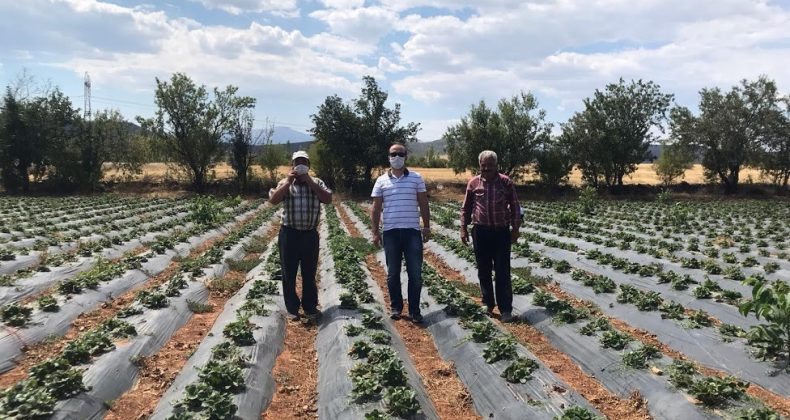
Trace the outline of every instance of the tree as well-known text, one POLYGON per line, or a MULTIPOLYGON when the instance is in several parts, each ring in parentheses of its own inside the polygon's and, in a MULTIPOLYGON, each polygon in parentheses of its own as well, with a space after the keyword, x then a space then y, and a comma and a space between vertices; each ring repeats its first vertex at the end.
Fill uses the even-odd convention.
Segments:
POLYGON ((265 129, 257 136, 253 134, 253 126, 254 118, 250 109, 246 109, 239 110, 239 114, 235 118, 231 133, 230 152, 230 163, 236 175, 236 182, 239 188, 240 192, 246 191, 252 163, 256 157, 253 152, 253 147, 259 145, 264 135, 268 132, 266 139, 270 140, 273 129, 267 121, 265 124, 265 129))
POLYGON ((758 163, 764 174, 783 189, 787 190, 790 177, 790 96, 785 96, 780 103, 781 106, 769 113, 768 128, 767 135, 765 136, 760 148, 758 159, 758 163))
POLYGON ((11 88, 7 86, 5 95, 3 99, 3 108, 0 114, 0 175, 4 188, 8 191, 13 191, 23 187, 28 177, 28 169, 29 165, 19 160, 18 155, 28 139, 27 127, 23 121, 23 110, 24 104, 19 102, 12 93, 11 88))
POLYGON ((685 107, 674 108, 671 113, 671 128, 672 136, 692 150, 698 151, 701 155, 706 178, 710 181, 719 180, 728 194, 737 191, 741 167, 757 164, 761 144, 766 143, 770 133, 770 117, 777 108, 777 89, 775 83, 762 75, 758 80, 750 82, 745 80, 725 94, 718 88, 700 90, 700 116, 695 116, 685 107))
POLYGON ((556 187, 565 182, 567 182, 568 176, 573 167, 573 163, 572 154, 558 138, 552 138, 538 150, 536 154, 536 171, 539 175, 542 183, 547 186, 556 187))
POLYGON ((672 184, 675 179, 684 177, 686 171, 693 166, 693 160, 694 156, 692 152, 679 143, 670 144, 665 141, 662 145, 662 150, 660 155, 657 160, 653 163, 653 168, 657 175, 665 186, 672 184))
POLYGON ((199 86, 186 75, 182 73, 174 73, 169 82, 156 79, 155 101, 158 108, 155 118, 150 120, 138 119, 145 128, 155 134, 162 142, 170 158, 189 173, 194 189, 200 193, 204 190, 209 169, 214 166, 223 153, 222 140, 231 133, 242 110, 253 108, 255 103, 254 98, 236 95, 238 88, 234 86, 228 86, 222 91, 215 87, 213 91, 213 99, 209 98, 208 91, 204 85, 199 86))
POLYGON ((446 148, 449 158, 449 164, 457 174, 471 169, 475 173, 479 167, 478 154, 484 150, 492 150, 497 153, 499 170, 514 179, 518 179, 529 170, 529 164, 533 163, 536 157, 536 151, 548 140, 552 125, 545 122, 545 110, 538 109, 538 103, 532 93, 522 93, 509 99, 500 99, 496 110, 488 108, 483 100, 472 106, 469 113, 457 124, 448 128, 443 137, 447 144, 446 148))
POLYGON ((277 171, 280 165, 287 165, 289 160, 286 147, 280 144, 273 144, 273 139, 274 127, 267 122, 263 132, 262 131, 261 150, 258 159, 260 166, 267 172, 271 182, 277 182, 277 171))
POLYGON ((38 178, 46 174, 49 183, 56 188, 71 188, 79 183, 80 175, 75 165, 81 158, 74 144, 82 133, 82 121, 78 109, 74 108, 69 98, 56 88, 46 96, 37 97, 30 101, 26 115, 26 122, 30 128, 29 133, 29 141, 33 152, 32 169, 38 178))
POLYGON ((370 76, 366 76, 362 79, 364 84, 361 94, 354 103, 356 114, 359 119, 360 137, 364 152, 362 156, 363 180, 365 185, 370 185, 372 178, 372 169, 377 166, 388 166, 388 160, 387 153, 392 143, 405 143, 417 141, 416 134, 420 128, 418 123, 410 123, 405 126, 400 126, 400 104, 396 103, 393 109, 387 108, 385 105, 388 98, 388 93, 380 89, 375 79, 370 76))
POLYGON ((587 182, 596 187, 601 179, 609 187, 623 185, 623 178, 636 170, 637 165, 647 158, 649 144, 656 139, 657 132, 663 132, 663 126, 673 95, 661 93, 660 86, 651 81, 645 82, 640 80, 627 83, 621 78, 618 83, 607 85, 604 91, 596 90, 592 99, 588 98, 584 100, 585 110, 573 116, 563 127, 562 140, 574 151, 575 161, 587 182))

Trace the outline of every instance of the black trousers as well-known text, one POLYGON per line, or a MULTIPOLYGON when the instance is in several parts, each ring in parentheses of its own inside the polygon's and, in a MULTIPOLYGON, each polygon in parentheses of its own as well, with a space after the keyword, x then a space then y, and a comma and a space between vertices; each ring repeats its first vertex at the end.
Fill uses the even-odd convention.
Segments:
POLYGON ((512 312, 512 289, 510 271, 510 263, 511 241, 509 229, 505 228, 495 229, 480 225, 475 225, 472 230, 472 237, 478 272, 478 277, 481 289, 483 302, 491 309, 498 305, 500 313, 512 312), (496 278, 492 279, 492 268, 496 278))
POLYGON ((300 306, 304 309, 306 314, 316 313, 318 301, 316 281, 316 274, 319 251, 319 237, 316 229, 303 231, 291 228, 287 226, 282 226, 279 233, 278 240, 283 278, 283 293, 285 305, 289 313, 297 314, 300 306), (302 301, 296 293, 296 282, 297 270, 301 267, 302 281, 302 301))

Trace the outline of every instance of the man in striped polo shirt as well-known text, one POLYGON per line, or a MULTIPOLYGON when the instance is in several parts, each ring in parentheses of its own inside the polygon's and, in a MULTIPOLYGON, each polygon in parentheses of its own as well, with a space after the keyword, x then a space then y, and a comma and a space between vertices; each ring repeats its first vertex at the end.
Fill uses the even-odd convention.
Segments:
POLYGON ((428 240, 430 232, 430 216, 426 186, 420 174, 409 170, 405 167, 407 152, 405 145, 395 143, 389 149, 389 158, 391 169, 377 179, 372 191, 373 203, 371 215, 374 245, 378 246, 383 241, 387 267, 387 282, 391 306, 391 319, 400 319, 403 306, 400 277, 402 259, 405 257, 408 278, 408 311, 413 322, 420 324, 423 320, 420 309, 420 297, 422 285, 421 271, 423 256, 423 242, 428 240), (378 232, 383 209, 383 234, 378 232), (420 227, 420 217, 422 217, 423 227, 420 227))
POLYGON ((281 180, 276 188, 271 190, 269 201, 273 204, 283 203, 283 214, 278 240, 283 278, 283 297, 290 319, 299 320, 300 303, 307 317, 313 321, 319 320, 321 313, 317 307, 318 303, 317 288, 315 279, 319 253, 319 239, 317 228, 322 203, 332 203, 332 193, 320 179, 311 177, 308 173, 309 169, 309 155, 304 151, 297 151, 292 156, 293 169, 285 179, 281 180), (297 270, 301 266, 302 280, 302 298, 301 303, 296 291, 296 280, 297 270))
POLYGON ((483 302, 487 305, 489 315, 493 315, 494 307, 498 305, 502 322, 512 322, 512 291, 510 267, 510 259, 511 245, 518 240, 521 221, 520 216, 520 207, 513 182, 509 177, 497 171, 497 155, 494 151, 486 150, 479 154, 479 174, 471 179, 468 183, 460 214, 461 230, 460 236, 463 243, 467 244, 469 235, 467 229, 469 222, 473 224, 472 236, 483 302), (495 273, 495 288, 492 282, 492 267, 495 273))

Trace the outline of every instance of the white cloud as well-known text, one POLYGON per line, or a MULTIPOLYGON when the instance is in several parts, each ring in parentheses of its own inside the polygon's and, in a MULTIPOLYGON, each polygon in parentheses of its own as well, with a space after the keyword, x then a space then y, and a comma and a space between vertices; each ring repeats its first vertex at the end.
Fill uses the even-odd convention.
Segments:
POLYGON ((365 4, 365 0, 321 0, 321 2, 324 6, 335 9, 349 9, 361 7, 365 4))
POLYGON ((198 2, 208 9, 219 9, 234 15, 239 15, 245 13, 255 13, 270 12, 273 14, 286 17, 298 17, 299 14, 296 0, 192 0, 190 1, 198 2))
POLYGON ((352 38, 360 42, 368 44, 376 44, 381 37, 392 31, 398 20, 398 15, 393 11, 378 7, 362 7, 364 8, 344 9, 320 10, 310 13, 310 17, 320 20, 326 23, 332 33, 352 38))

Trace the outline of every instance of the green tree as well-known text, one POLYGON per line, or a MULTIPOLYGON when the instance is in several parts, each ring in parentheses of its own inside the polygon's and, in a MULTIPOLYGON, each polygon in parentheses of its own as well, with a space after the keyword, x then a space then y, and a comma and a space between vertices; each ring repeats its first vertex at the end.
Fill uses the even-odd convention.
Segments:
POLYGON ((592 98, 584 99, 585 108, 582 112, 575 114, 563 128, 562 140, 570 150, 574 150, 574 159, 587 183, 597 186, 601 180, 609 187, 623 185, 623 178, 636 170, 638 164, 647 158, 649 144, 656 139, 657 132, 663 132, 663 126, 673 95, 662 93, 659 85, 651 81, 645 82, 640 80, 627 83, 621 78, 618 83, 607 85, 604 91, 596 90, 592 98))
POLYGON ((359 153, 365 149, 361 135, 360 121, 351 105, 343 103, 342 99, 335 95, 326 98, 316 114, 311 115, 314 127, 310 130, 315 138, 313 158, 319 161, 318 165, 311 158, 311 165, 319 177, 331 187, 342 186, 351 189, 358 177, 358 168, 365 153, 359 153))
POLYGON ((684 178, 685 172, 693 166, 693 153, 681 144, 677 143, 671 144, 664 142, 662 145, 662 151, 659 157, 653 164, 653 168, 659 178, 665 186, 671 185, 677 178, 684 178))
POLYGON ((389 165, 387 153, 392 143, 405 143, 417 141, 416 134, 420 128, 418 123, 410 123, 405 126, 400 126, 400 104, 396 103, 393 108, 386 108, 388 93, 380 89, 374 77, 366 75, 363 79, 363 87, 360 95, 354 102, 354 107, 359 123, 359 137, 362 141, 361 148, 355 154, 363 159, 358 162, 363 169, 363 180, 365 185, 371 185, 373 167, 389 165), (364 153, 358 153, 361 149, 364 153))
POLYGON ((153 133, 162 143, 171 160, 187 171, 190 176, 193 188, 200 193, 205 189, 208 172, 217 162, 223 154, 223 138, 231 133, 241 110, 253 108, 255 103, 254 97, 237 96, 238 87, 228 86, 222 91, 215 87, 211 99, 205 85, 196 85, 193 80, 183 73, 174 73, 169 82, 156 79, 155 101, 158 108, 155 118, 148 120, 138 119, 145 128, 153 133))
POLYGON ((540 177, 541 181, 544 185, 555 187, 567 181, 573 166, 572 154, 558 138, 552 138, 538 150, 536 154, 536 170, 540 177))
POLYGON ((253 150, 255 146, 259 145, 267 132, 270 134, 265 138, 271 141, 271 133, 274 128, 270 129, 268 121, 265 124, 265 129, 258 135, 253 134, 253 128, 254 118, 250 109, 247 108, 240 110, 234 121, 231 129, 230 150, 230 163, 235 173, 236 183, 240 192, 246 192, 252 164, 256 158, 253 150))
POLYGON ((279 144, 273 144, 273 139, 274 127, 268 123, 262 131, 261 150, 258 157, 258 161, 262 169, 268 174, 270 182, 276 182, 279 166, 288 164, 289 162, 286 146, 279 144))
POLYGON ((718 88, 704 89, 700 91, 699 116, 695 116, 686 107, 675 107, 671 113, 671 129, 673 137, 691 149, 698 151, 701 155, 706 178, 711 182, 718 180, 724 187, 727 193, 736 192, 739 182, 739 172, 744 166, 754 165, 759 161, 760 147, 770 135, 770 117, 777 108, 777 89, 775 83, 763 75, 755 81, 743 80, 740 85, 732 88, 730 92, 724 93, 718 88))
POLYGON ((537 150, 548 141, 552 125, 545 122, 545 110, 538 108, 539 104, 532 93, 522 93, 509 99, 500 99, 496 110, 488 108, 483 100, 472 106, 469 113, 457 124, 448 128, 443 137, 447 144, 446 148, 449 158, 449 165, 457 174, 469 170, 476 172, 479 167, 478 154, 484 150, 492 150, 497 153, 499 169, 503 173, 517 180, 529 170, 529 164, 534 162, 537 150))
POLYGON ((759 150, 758 163, 763 173, 781 188, 787 190, 790 179, 790 96, 785 96, 780 102, 780 107, 770 112, 768 119, 768 129, 759 150))
POLYGON ((28 178, 28 169, 33 160, 26 162, 18 160, 19 153, 24 151, 28 138, 28 131, 23 120, 24 104, 17 100, 13 94, 10 87, 6 87, 6 95, 3 98, 3 108, 0 114, 0 175, 4 188, 8 191, 14 191, 20 188, 27 190, 25 182, 28 178))
POLYGON ((30 101, 26 118, 28 127, 32 127, 29 138, 37 153, 43 153, 42 165, 36 165, 33 169, 39 179, 45 173, 50 184, 54 187, 60 189, 72 188, 77 185, 81 179, 79 169, 75 162, 80 162, 81 158, 79 149, 74 146, 82 133, 83 124, 78 109, 74 108, 69 98, 57 89, 45 96, 37 97, 30 101))

